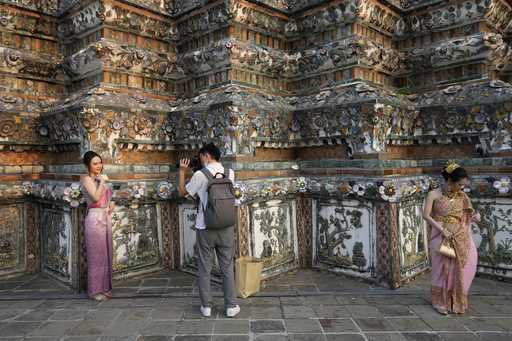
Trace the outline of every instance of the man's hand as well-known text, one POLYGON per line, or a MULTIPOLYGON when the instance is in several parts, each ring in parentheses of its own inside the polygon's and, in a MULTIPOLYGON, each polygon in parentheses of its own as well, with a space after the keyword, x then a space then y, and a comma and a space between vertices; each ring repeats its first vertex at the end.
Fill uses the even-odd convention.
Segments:
POLYGON ((185 159, 181 159, 180 162, 180 171, 186 171, 188 169, 190 164, 190 160, 186 158, 185 159))

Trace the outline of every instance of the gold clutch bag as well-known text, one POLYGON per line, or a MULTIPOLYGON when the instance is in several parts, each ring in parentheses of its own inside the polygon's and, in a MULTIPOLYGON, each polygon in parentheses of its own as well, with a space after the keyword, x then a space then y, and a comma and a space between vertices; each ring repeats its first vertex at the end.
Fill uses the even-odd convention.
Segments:
POLYGON ((449 258, 456 258, 456 255, 455 250, 452 245, 451 240, 446 238, 443 238, 443 240, 438 249, 438 252, 442 255, 449 258))

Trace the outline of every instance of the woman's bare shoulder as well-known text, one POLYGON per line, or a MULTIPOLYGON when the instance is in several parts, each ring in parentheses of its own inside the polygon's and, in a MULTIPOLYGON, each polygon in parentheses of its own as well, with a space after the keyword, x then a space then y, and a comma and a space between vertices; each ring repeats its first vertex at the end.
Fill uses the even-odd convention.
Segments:
POLYGON ((428 191, 427 198, 436 199, 440 198, 442 195, 442 191, 438 188, 428 191))
POLYGON ((82 174, 81 176, 80 174, 80 181, 81 183, 90 182, 94 180, 90 177, 90 176, 86 174, 82 174))

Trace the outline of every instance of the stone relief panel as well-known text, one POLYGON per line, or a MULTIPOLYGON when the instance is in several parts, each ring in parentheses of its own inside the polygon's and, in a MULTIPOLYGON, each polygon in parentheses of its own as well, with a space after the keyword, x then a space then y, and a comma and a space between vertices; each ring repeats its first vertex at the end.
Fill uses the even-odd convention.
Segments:
POLYGON ((57 277, 66 282, 71 282, 72 269, 73 263, 72 256, 73 238, 72 234, 74 230, 72 224, 71 211, 68 209, 53 208, 49 206, 43 206, 41 213, 42 243, 42 264, 43 270, 57 277))
POLYGON ((402 277, 410 277, 429 267, 428 248, 427 226, 422 216, 423 208, 423 201, 412 200, 400 203, 398 210, 398 227, 400 263, 402 277))
POLYGON ((263 264, 263 277, 269 277, 297 266, 298 247, 297 240, 295 202, 287 200, 270 200, 270 201, 254 203, 250 205, 251 255, 262 260, 263 264))
POLYGON ((11 7, 3 6, 0 9, 0 27, 6 31, 20 33, 24 32, 32 34, 38 34, 46 36, 56 36, 57 32, 57 27, 56 20, 53 20, 49 17, 41 16, 36 17, 27 15, 27 13, 11 7))
POLYGON ((487 11, 485 15, 488 24, 489 24, 496 29, 501 33, 507 33, 512 31, 512 9, 510 5, 501 0, 491 0, 487 11))
POLYGON ((10 3, 26 8, 43 12, 49 14, 57 14, 59 9, 59 0, 6 0, 7 3, 10 3))
POLYGON ((428 11, 423 11, 419 14, 412 13, 396 21, 394 33, 396 36, 401 37, 408 34, 417 35, 426 33, 430 31, 437 30, 474 21, 481 20, 486 13, 490 0, 472 0, 454 3, 447 1, 447 5, 428 11))
POLYGON ((3 47, 0 47, 0 71, 7 73, 14 74, 34 75, 40 77, 53 79, 62 74, 59 68, 58 60, 54 60, 42 59, 41 57, 25 52, 21 52, 17 50, 3 47))
POLYGON ((58 27, 60 35, 64 38, 69 38, 71 36, 95 27, 102 23, 105 18, 104 11, 105 13, 105 8, 102 1, 97 1, 91 3, 83 8, 79 11, 75 13, 70 16, 63 22, 58 27))
POLYGON ((374 277, 375 257, 375 225, 372 204, 354 200, 346 200, 342 201, 323 199, 314 201, 313 216, 313 235, 314 241, 313 245, 314 265, 323 268, 360 277, 369 278, 374 277))
POLYGON ((22 205, 0 205, 0 216, 2 220, 0 224, 0 273, 19 270, 23 270, 25 266, 25 225, 23 221, 22 205))
POLYGON ((180 205, 179 210, 180 235, 181 239, 180 244, 181 256, 181 260, 180 264, 182 268, 188 268, 197 269, 196 260, 196 237, 195 222, 197 214, 197 209, 195 204, 191 203, 188 203, 180 205))
POLYGON ((474 240, 478 251, 479 259, 479 272, 487 273, 505 277, 512 278, 512 200, 509 198, 498 198, 494 199, 479 199, 473 201, 474 208, 480 213, 482 218, 480 223, 472 226, 474 240))
POLYGON ((113 270, 115 273, 128 272, 133 272, 147 268, 162 267, 161 256, 161 239, 162 241, 160 218, 158 212, 157 204, 133 204, 131 205, 117 205, 112 217, 113 251, 113 270))

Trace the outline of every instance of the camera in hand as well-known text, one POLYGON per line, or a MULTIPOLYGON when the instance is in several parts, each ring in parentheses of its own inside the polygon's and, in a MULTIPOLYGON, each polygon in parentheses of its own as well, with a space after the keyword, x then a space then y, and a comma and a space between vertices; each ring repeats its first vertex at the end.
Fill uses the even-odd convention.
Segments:
MULTIPOLYGON (((190 168, 195 172, 202 169, 203 168, 201 164, 200 160, 198 156, 193 156, 190 160, 189 168, 190 168)), ((180 161, 179 159, 176 163, 176 168, 179 169, 180 167, 180 161)))

